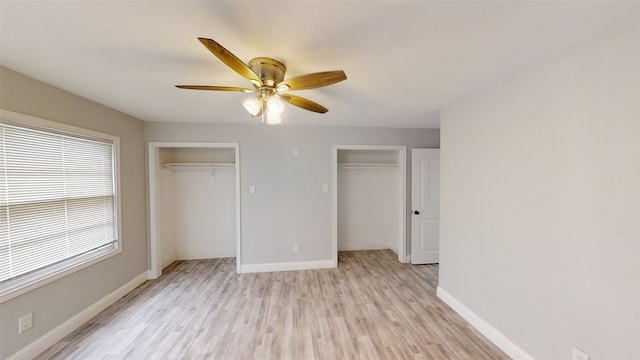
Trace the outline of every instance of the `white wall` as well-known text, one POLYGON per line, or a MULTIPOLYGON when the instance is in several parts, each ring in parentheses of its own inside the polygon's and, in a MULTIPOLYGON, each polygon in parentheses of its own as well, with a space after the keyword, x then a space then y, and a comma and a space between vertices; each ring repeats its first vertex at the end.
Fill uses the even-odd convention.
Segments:
POLYGON ((140 275, 146 274, 147 262, 145 153, 142 121, 4 68, 0 67, 1 87, 0 106, 4 109, 114 135, 120 138, 121 217, 122 252, 117 255, 22 295, 0 304, 0 358, 4 359, 49 332, 86 308, 140 275), (33 312, 33 327, 21 334, 17 334, 17 317, 29 312, 33 312))
POLYGON ((158 166, 160 168, 158 184, 158 196, 157 200, 158 205, 159 223, 157 230, 158 241, 160 246, 161 260, 161 265, 163 269, 178 259, 176 244, 176 218, 175 197, 174 172, 169 169, 165 169, 160 166, 164 162, 174 162, 174 149, 160 148, 158 166))
POLYGON ((402 194, 399 189, 400 182, 402 177, 401 170, 398 166, 398 150, 379 150, 337 149, 338 168, 337 181, 337 225, 338 229, 337 240, 339 251, 349 250, 392 249, 397 254, 400 228, 399 217, 399 205, 402 194), (339 165, 360 164, 389 164, 389 167, 369 167, 361 168, 339 165))
POLYGON ((195 169, 163 170, 163 171, 172 171, 173 181, 173 202, 169 206, 173 207, 174 217, 173 241, 176 251, 176 260, 230 257, 235 257, 235 169, 231 167, 215 169, 215 182, 212 182, 211 170, 195 169))
POLYGON ((160 148, 158 161, 159 173, 159 204, 158 208, 160 220, 159 225, 159 241, 161 248, 163 268, 176 260, 230 257, 235 257, 235 214, 236 210, 235 185, 235 167, 199 168, 163 168, 162 164, 171 162, 186 163, 210 162, 215 163, 235 163, 235 151, 231 148, 185 148, 160 148))
POLYGON ((391 249, 397 252, 399 224, 398 205, 401 194, 398 189, 398 168, 372 168, 361 170, 338 167, 338 250, 352 250, 391 249))
POLYGON ((146 122, 145 127, 146 141, 238 142, 241 167, 240 172, 242 256, 243 264, 269 264, 330 260, 333 256, 333 240, 332 187, 326 194, 322 190, 322 184, 332 184, 333 172, 332 155, 333 145, 405 145, 409 147, 439 147, 439 131, 422 129, 361 128, 339 127, 232 125, 169 123, 146 122), (249 194, 249 185, 256 185, 256 194, 249 194), (293 149, 299 149, 299 157, 293 157, 293 149), (294 252, 292 246, 299 243, 299 252, 294 252))
POLYGON ((570 346, 577 346, 595 359, 636 359, 640 333, 640 23, 636 22, 620 31, 575 48, 547 65, 489 91, 442 110, 442 198, 440 287, 535 359, 570 359, 570 346))

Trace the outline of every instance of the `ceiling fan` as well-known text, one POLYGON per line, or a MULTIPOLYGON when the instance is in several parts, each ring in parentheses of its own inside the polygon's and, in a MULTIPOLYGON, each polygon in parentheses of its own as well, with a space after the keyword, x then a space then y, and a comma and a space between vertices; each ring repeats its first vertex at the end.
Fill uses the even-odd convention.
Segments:
POLYGON ((325 113, 329 110, 323 106, 312 101, 298 96, 283 93, 290 90, 299 90, 312 89, 327 86, 345 80, 346 76, 343 70, 319 72, 297 76, 284 80, 286 69, 284 64, 274 59, 263 57, 254 58, 246 64, 214 40, 206 38, 197 38, 201 43, 218 58, 236 72, 251 82, 254 88, 248 88, 221 86, 195 85, 175 85, 182 89, 223 91, 235 91, 249 93, 257 93, 257 96, 245 100, 243 104, 246 110, 253 116, 262 116, 262 121, 265 122, 265 113, 267 113, 267 123, 277 123, 281 121, 279 116, 283 108, 282 101, 309 111, 320 113, 325 113))

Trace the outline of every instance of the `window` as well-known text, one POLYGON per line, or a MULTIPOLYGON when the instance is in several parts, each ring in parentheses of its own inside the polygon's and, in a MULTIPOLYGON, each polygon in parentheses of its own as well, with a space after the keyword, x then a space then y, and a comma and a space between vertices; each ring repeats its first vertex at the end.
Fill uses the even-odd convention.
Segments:
POLYGON ((0 296, 41 282, 46 279, 92 261, 97 261, 119 250, 116 164, 118 139, 107 135, 90 132, 74 133, 67 131, 70 127, 62 125, 66 130, 39 127, 28 124, 7 122, 4 117, 0 127, 0 286, 0 296))

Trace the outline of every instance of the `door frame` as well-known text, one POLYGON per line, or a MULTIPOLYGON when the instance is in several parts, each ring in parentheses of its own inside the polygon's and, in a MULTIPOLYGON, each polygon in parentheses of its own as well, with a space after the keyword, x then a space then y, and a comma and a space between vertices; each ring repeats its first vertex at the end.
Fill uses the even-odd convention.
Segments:
POLYGON ((406 206, 407 202, 406 195, 407 197, 406 184, 407 179, 406 170, 406 146, 378 145, 333 145, 332 156, 333 180, 333 266, 337 268, 338 260, 338 194, 338 187, 337 183, 338 175, 338 150, 393 150, 398 152, 398 169, 400 177, 398 184, 398 190, 400 194, 399 205, 398 218, 400 225, 398 229, 398 261, 404 263, 407 261, 406 246, 406 224, 407 210, 406 206))
POLYGON ((149 234, 149 263, 148 278, 155 279, 161 276, 162 272, 162 257, 160 240, 158 236, 159 230, 159 187, 160 175, 159 152, 161 148, 219 148, 234 149, 235 162, 236 212, 236 272, 239 274, 242 262, 241 244, 240 177, 240 164, 239 143, 198 142, 148 142, 148 165, 149 203, 149 222, 148 226, 149 234))

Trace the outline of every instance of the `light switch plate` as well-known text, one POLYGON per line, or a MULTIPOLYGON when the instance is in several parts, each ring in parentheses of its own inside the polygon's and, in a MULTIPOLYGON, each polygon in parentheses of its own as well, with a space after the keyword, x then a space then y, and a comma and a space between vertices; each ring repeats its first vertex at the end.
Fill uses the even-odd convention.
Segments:
POLYGON ((255 185, 250 185, 249 188, 249 192, 250 194, 254 194, 256 189, 255 190, 255 185))

